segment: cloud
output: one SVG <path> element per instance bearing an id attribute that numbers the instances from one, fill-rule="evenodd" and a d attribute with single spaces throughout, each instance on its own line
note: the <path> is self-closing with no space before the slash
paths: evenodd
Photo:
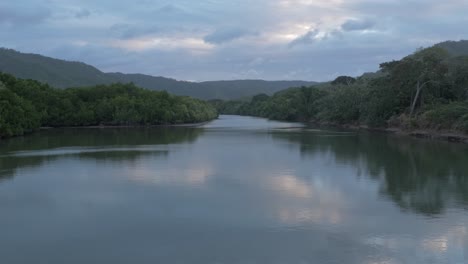
<path id="1" fill-rule="evenodd" d="M 314 29 L 306 32 L 305 34 L 298 37 L 293 40 L 289 43 L 289 48 L 293 47 L 298 46 L 311 44 L 319 42 L 323 42 L 329 39 L 335 38 L 336 39 L 342 37 L 342 35 L 340 31 L 336 30 L 326 31 L 322 31 L 318 29 Z"/>
<path id="2" fill-rule="evenodd" d="M 341 25 L 341 29 L 345 31 L 353 31 L 364 30 L 372 28 L 374 26 L 374 22 L 369 20 L 361 20 L 349 19 L 351 20 L 347 20 L 344 24 Z"/>
<path id="3" fill-rule="evenodd" d="M 113 25 L 109 28 L 110 32 L 115 36 L 121 39 L 131 39 L 145 36 L 150 35 L 154 35 L 160 33 L 164 31 L 165 30 L 160 27 L 155 25 L 148 25 L 142 26 L 127 24 L 119 24 L 119 23 Z"/>
<path id="4" fill-rule="evenodd" d="M 127 51 L 139 52 L 144 51 L 155 49 L 168 51 L 169 50 L 187 50 L 194 53 L 201 53 L 205 52 L 210 49 L 211 49 L 211 45 L 207 44 L 203 40 L 195 38 L 180 38 L 158 37 L 148 37 L 146 38 L 138 38 L 122 40 L 113 40 L 108 43 L 110 46 L 120 48 Z"/>
<path id="5" fill-rule="evenodd" d="M 90 16 L 92 12 L 87 9 L 80 9 L 77 13 L 76 11 L 75 17 L 80 19 L 82 18 L 86 18 Z"/>
<path id="6" fill-rule="evenodd" d="M 177 14 L 178 13 L 184 13 L 184 10 L 180 8 L 175 5 L 171 4 L 169 4 L 159 8 L 159 10 L 158 11 L 162 13 L 168 14 L 169 13 Z"/>
<path id="7" fill-rule="evenodd" d="M 205 42 L 213 44 L 221 44 L 227 42 L 229 42 L 242 37 L 252 35 L 256 35 L 257 33 L 239 28 L 223 28 L 218 30 L 217 30 L 210 34 L 205 36 L 204 39 Z"/>
<path id="8" fill-rule="evenodd" d="M 317 38 L 319 36 L 320 32 L 318 29 L 313 29 L 315 30 L 310 30 L 306 33 L 305 34 L 298 37 L 291 42 L 290 42 L 289 46 L 292 47 L 297 46 L 295 45 L 308 44 L 313 43 Z"/>
<path id="9" fill-rule="evenodd" d="M 51 16 L 51 11 L 46 8 L 37 6 L 33 6 L 20 8 L 16 8 L 11 6 L 7 6 L 0 4 L 0 24 L 6 24 L 12 26 L 16 26 L 33 25 L 44 22 L 44 20 Z"/>
<path id="10" fill-rule="evenodd" d="M 178 79 L 207 80 L 242 78 L 328 80 L 340 75 L 358 75 L 364 72 L 376 70 L 381 62 L 401 58 L 421 46 L 428 46 L 444 40 L 468 39 L 468 33 L 465 28 L 468 23 L 468 2 L 460 0 L 449 1 L 423 0 L 408 1 L 400 0 L 333 0 L 329 1 L 307 0 L 240 0 L 236 1 L 218 0 L 197 1 L 179 0 L 137 0 L 133 3 L 121 0 L 71 0 L 65 1 L 43 0 L 2 1 L 0 5 L 0 31 L 2 35 L 2 46 L 26 52 L 33 52 L 63 59 L 79 60 L 96 66 L 104 71 L 136 72 L 171 77 Z"/>

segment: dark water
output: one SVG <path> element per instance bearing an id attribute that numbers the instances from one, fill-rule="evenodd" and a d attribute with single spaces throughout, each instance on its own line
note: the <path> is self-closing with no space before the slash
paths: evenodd
<path id="1" fill-rule="evenodd" d="M 64 263 L 148 263 L 253 264 L 360 263 L 371 264 L 468 263 L 468 147 L 464 145 L 420 140 L 377 134 L 315 130 L 298 125 L 244 117 L 224 116 L 200 128 L 103 129 L 69 129 L 44 131 L 25 137 L 0 142 L 0 263 L 10 264 L 23 263 L 47 264 Z"/>

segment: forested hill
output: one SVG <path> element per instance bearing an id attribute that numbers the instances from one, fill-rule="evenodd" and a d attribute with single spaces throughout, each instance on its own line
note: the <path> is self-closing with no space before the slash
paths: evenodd
<path id="1" fill-rule="evenodd" d="M 445 50 L 452 56 L 467 56 L 468 54 L 468 40 L 463 40 L 459 41 L 448 41 L 437 44 L 434 46 L 441 48 Z"/>
<path id="2" fill-rule="evenodd" d="M 108 84 L 113 82 L 112 78 L 108 76 L 94 67 L 80 62 L 73 62 L 56 59 L 34 54 L 21 53 L 14 50 L 0 48 L 0 72 L 8 73 L 13 75 L 18 78 L 36 80 L 58 88 L 88 86 L 98 84 Z"/>
<path id="3" fill-rule="evenodd" d="M 455 132 L 468 133 L 468 51 L 468 40 L 459 42 L 445 42 L 429 48 L 419 50 L 403 59 L 380 64 L 380 71 L 373 74 L 369 73 L 357 78 L 346 76 L 341 76 L 329 83 L 309 87 L 293 88 L 278 92 L 272 96 L 261 94 L 255 96 L 249 101 L 224 101 L 216 100 L 210 101 L 220 113 L 250 115 L 259 116 L 281 120 L 296 120 L 314 121 L 319 123 L 374 127 L 379 128 L 385 128 L 389 127 L 412 131 L 419 130 L 442 132 Z"/>
<path id="4" fill-rule="evenodd" d="M 216 81 L 202 82 L 196 82 L 178 81 L 173 79 L 140 74 L 105 73 L 94 67 L 81 62 L 74 62 L 56 59 L 35 54 L 31 54 L 21 53 L 14 50 L 0 48 L 0 72 L 8 73 L 20 78 L 37 80 L 58 88 L 77 87 L 116 83 L 116 82 L 127 83 L 133 82 L 137 86 L 153 90 L 165 90 L 172 94 L 189 96 L 204 99 L 236 99 L 244 97 L 249 97 L 259 93 L 263 93 L 271 95 L 279 91 L 290 87 L 307 86 L 315 84 L 314 82 L 298 81 L 273 81 L 251 80 Z"/>

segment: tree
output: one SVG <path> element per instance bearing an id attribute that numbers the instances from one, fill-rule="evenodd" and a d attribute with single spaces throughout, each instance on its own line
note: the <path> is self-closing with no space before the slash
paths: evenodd
<path id="1" fill-rule="evenodd" d="M 31 104 L 18 96 L 9 90 L 4 88 L 0 88 L 0 137 L 7 137 L 17 135 L 21 135 L 25 133 L 33 130 L 39 127 L 39 116 Z"/>
<path id="2" fill-rule="evenodd" d="M 454 58 L 450 60 L 449 67 L 449 75 L 448 77 L 450 85 L 450 89 L 448 93 L 447 97 L 452 100 L 468 100 L 468 56 L 460 56 Z"/>
<path id="3" fill-rule="evenodd" d="M 355 83 L 356 81 L 356 79 L 352 77 L 348 76 L 340 76 L 331 82 L 332 85 L 344 85 L 349 86 Z"/>
<path id="4" fill-rule="evenodd" d="M 303 116 L 303 119 L 308 120 L 314 117 L 318 112 L 317 106 L 317 102 L 320 98 L 324 97 L 327 93 L 323 91 L 313 87 L 304 87 L 304 86 L 300 88 L 300 93 L 299 95 L 300 99 L 300 103 L 299 107 L 301 112 Z"/>
<path id="5" fill-rule="evenodd" d="M 10 75 L 0 73 L 0 137 L 20 135 L 42 126 L 60 127 L 67 126 L 110 125 L 150 125 L 201 122 L 213 119 L 217 117 L 216 109 L 207 103 L 197 99 L 171 95 L 166 92 L 152 91 L 139 88 L 132 84 L 122 84 L 102 85 L 90 87 L 67 89 L 55 89 L 36 81 L 17 79 Z"/>
<path id="6" fill-rule="evenodd" d="M 405 58 L 400 61 L 394 61 L 381 64 L 382 70 L 390 73 L 390 79 L 398 89 L 407 89 L 410 91 L 414 89 L 414 92 L 410 92 L 410 115 L 411 117 L 414 113 L 418 104 L 422 106 L 422 90 L 430 84 L 441 84 L 444 80 L 444 78 L 448 71 L 445 61 L 448 57 L 447 51 L 437 47 L 430 48 L 418 51 L 412 55 Z"/>

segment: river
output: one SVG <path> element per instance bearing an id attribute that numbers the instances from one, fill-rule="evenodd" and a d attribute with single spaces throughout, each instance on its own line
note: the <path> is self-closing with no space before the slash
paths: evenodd
<path id="1" fill-rule="evenodd" d="M 252 117 L 222 116 L 218 119 L 200 127 L 73 129 L 52 129 L 0 142 L 0 263 L 11 264 L 157 263 L 172 264 L 275 264 L 342 263 L 388 264 L 468 263 L 468 149 L 466 145 L 409 138 L 377 133 L 316 129 L 297 123 L 276 122 Z"/>

